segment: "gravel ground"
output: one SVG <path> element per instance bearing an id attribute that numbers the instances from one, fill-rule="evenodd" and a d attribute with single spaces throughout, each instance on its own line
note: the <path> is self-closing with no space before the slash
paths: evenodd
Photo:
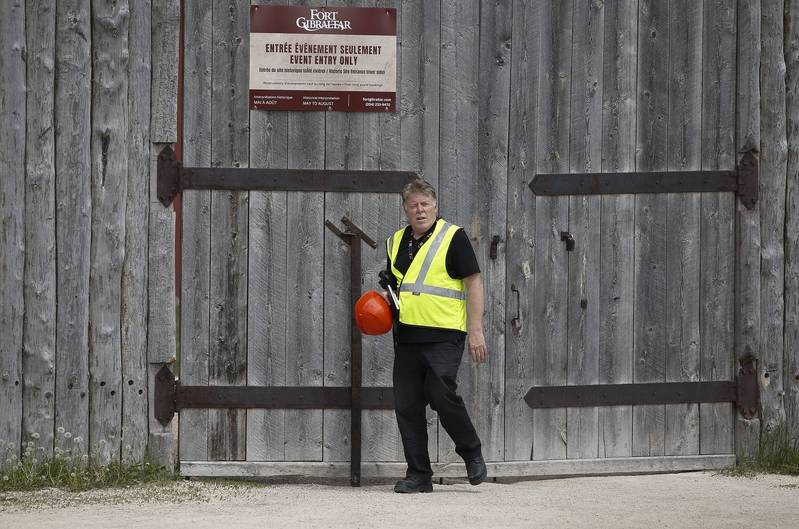
<path id="1" fill-rule="evenodd" d="M 799 527 L 799 477 L 766 475 L 753 478 L 735 478 L 706 473 L 577 478 L 507 483 L 485 483 L 477 487 L 454 480 L 435 485 L 433 494 L 395 495 L 389 482 L 368 483 L 357 489 L 342 483 L 265 483 L 205 481 L 181 481 L 133 488 L 73 493 L 51 490 L 23 493 L 0 493 L 0 529 L 97 528 L 164 528 L 174 529 L 247 528 L 424 528 L 560 528 L 724 528 Z"/>

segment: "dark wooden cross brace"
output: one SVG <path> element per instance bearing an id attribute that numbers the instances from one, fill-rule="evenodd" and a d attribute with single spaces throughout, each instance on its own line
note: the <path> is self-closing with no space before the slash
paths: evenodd
<path id="1" fill-rule="evenodd" d="M 156 375 L 154 416 L 163 425 L 168 424 L 177 412 L 185 408 L 260 409 L 351 409 L 351 486 L 359 486 L 361 481 L 361 411 L 365 409 L 393 409 L 393 387 L 362 387 L 362 335 L 350 317 L 351 383 L 350 387 L 310 386 L 301 387 L 255 386 L 183 386 L 165 364 Z M 183 167 L 169 146 L 160 151 L 158 161 L 158 199 L 167 207 L 179 191 L 197 189 L 214 190 L 399 193 L 405 184 L 418 177 L 414 172 L 400 171 L 351 171 Z M 328 220 L 324 224 L 350 247 L 350 306 L 353 307 L 360 296 L 361 258 L 361 240 L 376 249 L 376 242 L 345 216 L 341 220 L 345 228 L 341 230 Z"/>

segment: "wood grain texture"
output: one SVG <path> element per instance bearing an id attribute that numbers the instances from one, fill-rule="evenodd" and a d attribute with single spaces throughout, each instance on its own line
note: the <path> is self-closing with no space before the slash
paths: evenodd
<path id="1" fill-rule="evenodd" d="M 20 455 L 23 388 L 22 389 L 24 296 L 23 285 L 25 258 L 25 161 L 26 129 L 25 4 L 20 0 L 16 0 L 4 7 L 4 14 L 0 19 L 0 78 L 4 79 L 0 87 L 0 116 L 4 125 L 0 128 L 0 224 L 4 227 L 0 232 L 0 328 L 4 329 L 0 336 L 0 434 L 0 438 L 6 445 L 9 455 Z M 5 457 L 0 464 L 7 465 Z"/>
<path id="2" fill-rule="evenodd" d="M 457 225 L 464 227 L 473 244 L 485 237 L 477 226 L 471 227 L 470 222 L 475 208 L 472 183 L 476 181 L 478 173 L 479 63 L 480 10 L 478 3 L 443 0 L 441 6 L 441 33 L 440 110 L 439 215 Z M 471 369 L 467 369 L 468 359 L 465 354 L 458 380 L 458 393 L 468 405 L 470 416 L 474 417 L 475 410 L 470 407 L 473 384 Z M 444 434 L 443 426 L 439 423 L 438 461 L 460 461 L 450 437 Z"/>
<path id="3" fill-rule="evenodd" d="M 786 130 L 788 146 L 787 157 L 787 171 L 785 229 L 785 337 L 784 348 L 786 426 L 793 440 L 799 439 L 799 3 L 795 0 L 786 0 L 785 11 L 786 105 Z"/>
<path id="4" fill-rule="evenodd" d="M 760 209 L 759 203 L 750 211 L 736 200 L 736 270 L 735 331 L 734 338 L 736 359 L 749 355 L 758 356 L 760 348 Z M 759 74 L 760 66 L 761 18 L 760 3 L 738 0 L 737 5 L 737 73 L 736 124 L 736 148 L 739 153 L 760 148 L 760 85 Z M 749 420 L 737 413 L 735 432 L 735 450 L 737 454 L 754 457 L 760 435 L 760 417 Z"/>
<path id="5" fill-rule="evenodd" d="M 438 190 L 439 178 L 440 90 L 441 0 L 411 0 L 401 2 L 401 8 L 398 12 L 399 25 L 398 29 L 400 52 L 398 57 L 400 74 L 399 87 L 400 147 L 399 156 L 400 169 L 414 171 Z M 428 408 L 427 413 L 428 435 L 428 450 L 433 461 L 437 459 L 439 430 L 437 414 Z M 394 229 L 404 226 L 407 222 L 399 204 L 394 215 L 397 219 Z M 404 460 L 399 432 L 396 426 L 396 459 Z M 377 265 L 385 266 L 385 250 L 381 248 L 382 264 Z M 391 230 L 379 236 L 386 238 L 391 235 Z M 389 371 L 386 384 L 392 384 Z M 396 423 L 393 411 L 391 420 Z M 389 366 L 394 365 L 391 357 Z"/>
<path id="6" fill-rule="evenodd" d="M 88 354 L 89 310 L 89 278 L 91 231 L 91 180 L 90 135 L 85 133 L 91 127 L 91 51 L 90 4 L 82 0 L 58 1 L 56 15 L 55 100 L 56 234 L 56 258 L 57 272 L 55 425 L 85 442 L 76 444 L 56 434 L 56 447 L 62 450 L 73 448 L 73 454 L 84 455 L 88 453 L 89 381 Z"/>
<path id="7" fill-rule="evenodd" d="M 784 247 L 785 195 L 787 160 L 787 145 L 785 115 L 785 68 L 783 42 L 783 26 L 784 2 L 780 0 L 766 0 L 761 3 L 762 18 L 760 78 L 761 92 L 761 148 L 760 175 L 760 210 L 761 214 L 760 265 L 761 314 L 759 370 L 760 378 L 762 431 L 769 432 L 784 424 L 785 412 L 782 397 L 784 386 L 783 376 L 784 328 Z"/>
<path id="8" fill-rule="evenodd" d="M 152 3 L 152 27 L 153 33 L 152 48 L 154 57 L 161 60 L 153 60 L 152 77 L 152 107 L 150 117 L 150 127 L 151 141 L 155 143 L 173 143 L 177 141 L 178 50 L 179 46 L 180 14 L 181 4 L 180 0 L 150 0 L 146 3 Z"/>
<path id="9" fill-rule="evenodd" d="M 180 376 L 185 384 L 208 384 L 210 340 L 209 327 L 210 305 L 210 223 L 211 191 L 192 191 L 183 194 L 183 219 L 182 250 Z M 211 126 L 212 7 L 210 0 L 185 3 L 184 22 L 184 131 L 183 162 L 189 166 L 211 166 Z M 208 410 L 184 410 L 180 415 L 179 452 L 181 460 L 208 460 Z"/>
<path id="10" fill-rule="evenodd" d="M 120 454 L 122 398 L 121 361 L 121 277 L 124 258 L 125 224 L 128 169 L 128 57 L 129 2 L 122 1 L 110 5 L 103 1 L 95 0 L 92 4 L 92 115 L 91 119 L 92 191 L 91 257 L 89 287 L 89 395 L 90 399 L 89 448 L 91 457 L 103 465 L 118 459 Z"/>
<path id="11" fill-rule="evenodd" d="M 663 382 L 665 377 L 666 313 L 666 197 L 661 195 L 636 195 L 635 200 L 635 245 L 634 364 L 633 377 L 635 382 Z M 656 1 L 640 1 L 639 5 L 637 113 L 636 171 L 665 170 L 667 163 L 668 91 L 660 89 L 664 79 L 668 78 L 669 48 L 668 4 Z M 664 406 L 633 406 L 633 456 L 656 456 L 665 454 Z"/>
<path id="12" fill-rule="evenodd" d="M 248 229 L 248 192 L 213 191 L 211 195 L 210 315 L 209 384 L 246 385 Z M 249 131 L 248 88 L 249 49 L 246 43 L 249 29 L 249 5 L 231 1 L 213 3 L 213 26 L 211 87 L 212 106 L 211 165 L 218 167 L 246 167 L 249 162 Z M 209 458 L 228 460 L 245 459 L 246 411 L 230 410 L 209 410 Z"/>
<path id="13" fill-rule="evenodd" d="M 700 214 L 701 196 L 697 194 L 667 194 L 666 243 L 666 317 L 665 382 L 693 382 L 699 380 L 700 344 Z M 669 171 L 699 170 L 701 164 L 703 11 L 700 3 L 679 0 L 671 3 L 669 10 L 669 24 L 668 143 L 667 166 Z M 699 405 L 695 404 L 665 406 L 665 455 L 689 455 L 699 453 Z"/>
<path id="14" fill-rule="evenodd" d="M 128 113 L 129 117 L 128 144 L 129 149 L 126 215 L 125 259 L 122 272 L 122 339 L 121 344 L 122 366 L 122 461 L 129 463 L 144 461 L 149 437 L 147 347 L 148 335 L 148 247 L 150 153 L 149 137 L 151 62 L 151 25 L 149 0 L 131 0 L 130 4 Z M 174 255 L 174 239 L 170 236 L 163 244 L 172 243 L 171 250 Z M 162 287 L 175 284 L 168 277 Z"/>
<path id="15" fill-rule="evenodd" d="M 27 120 L 25 178 L 25 229 L 24 298 L 22 412 L 23 443 L 33 442 L 36 447 L 44 449 L 44 455 L 51 456 L 53 451 L 55 386 L 56 282 L 55 182 L 54 108 L 55 26 L 55 1 L 37 2 L 28 1 L 26 5 L 27 79 L 28 92 L 26 115 Z"/>
<path id="16" fill-rule="evenodd" d="M 535 237 L 538 247 L 533 257 L 535 269 L 532 320 L 535 338 L 533 347 L 535 368 L 533 378 L 535 385 L 562 385 L 566 383 L 568 366 L 567 331 L 568 260 L 565 245 L 560 239 L 560 232 L 568 230 L 569 210 L 569 197 L 536 197 Z M 542 8 L 540 76 L 538 80 L 539 102 L 537 121 L 536 166 L 540 173 L 568 172 L 571 89 L 572 7 L 570 3 L 547 1 Z M 566 457 L 567 439 L 567 409 L 538 409 L 533 412 L 533 459 L 562 459 Z"/>
<path id="17" fill-rule="evenodd" d="M 506 276 L 505 427 L 504 453 L 506 460 L 526 460 L 532 458 L 533 412 L 522 399 L 533 384 L 534 363 L 533 350 L 535 337 L 533 312 L 534 286 L 534 253 L 536 249 L 535 226 L 535 198 L 527 185 L 536 173 L 536 123 L 538 108 L 538 90 L 511 90 L 510 97 L 508 178 L 506 240 L 505 244 Z M 540 69 L 540 35 L 541 13 L 539 4 L 516 0 L 513 5 L 512 29 L 513 41 L 511 53 L 511 86 L 537 86 Z"/>
<path id="18" fill-rule="evenodd" d="M 599 375 L 600 239 L 600 219 L 601 197 L 569 197 L 569 231 L 576 240 L 575 251 L 568 253 L 569 268 L 567 309 L 568 327 L 567 340 L 568 356 L 568 368 L 567 383 L 572 384 L 597 384 Z M 602 129 L 604 7 L 600 4 L 575 2 L 573 36 L 573 56 L 571 84 L 571 119 L 569 171 L 573 173 L 601 171 Z M 567 458 L 594 458 L 598 456 L 598 408 L 573 408 L 567 410 Z"/>
<path id="19" fill-rule="evenodd" d="M 700 289 L 701 345 L 700 376 L 702 380 L 729 380 L 733 376 L 734 282 L 735 251 L 734 234 L 735 197 L 731 194 L 705 193 L 701 199 L 701 228 L 702 232 Z M 720 0 L 705 4 L 703 50 L 702 169 L 729 169 L 735 166 L 735 50 L 736 27 L 735 22 L 735 1 Z M 733 448 L 733 426 L 732 405 L 722 404 L 700 404 L 701 453 L 730 453 Z"/>
<path id="20" fill-rule="evenodd" d="M 600 354 L 599 383 L 624 383 L 633 381 L 634 233 L 634 198 L 630 196 L 601 197 L 600 272 Z M 607 172 L 634 171 L 635 167 L 637 100 L 636 94 L 638 35 L 637 3 L 629 1 L 619 1 L 606 4 L 603 58 L 603 120 L 602 171 Z M 620 406 L 599 410 L 599 457 L 632 456 L 632 406 Z"/>

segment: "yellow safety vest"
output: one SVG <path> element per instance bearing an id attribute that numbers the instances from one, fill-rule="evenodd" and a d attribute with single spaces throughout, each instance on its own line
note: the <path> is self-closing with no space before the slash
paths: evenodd
<path id="1" fill-rule="evenodd" d="M 387 254 L 390 260 L 392 272 L 397 279 L 400 305 L 399 320 L 403 324 L 466 331 L 466 296 L 463 280 L 450 277 L 446 268 L 446 256 L 453 237 L 459 227 L 438 218 L 432 235 L 418 250 L 406 273 L 402 274 L 395 266 L 396 258 L 405 229 L 398 230 L 386 242 Z"/>

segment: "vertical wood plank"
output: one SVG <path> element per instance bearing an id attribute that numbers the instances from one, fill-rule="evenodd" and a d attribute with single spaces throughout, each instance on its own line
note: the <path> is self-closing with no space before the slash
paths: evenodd
<path id="1" fill-rule="evenodd" d="M 665 381 L 665 344 L 666 260 L 666 198 L 658 195 L 636 195 L 635 200 L 635 269 L 634 340 L 635 354 L 634 379 L 636 383 Z M 669 49 L 668 4 L 664 2 L 641 0 L 639 4 L 638 99 L 636 171 L 666 170 L 667 159 L 668 91 L 663 89 L 664 79 L 668 79 Z M 633 406 L 633 455 L 651 456 L 664 454 L 664 406 Z"/>
<path id="2" fill-rule="evenodd" d="M 210 212 L 211 202 L 210 191 L 190 191 L 183 194 L 183 226 L 182 243 L 180 376 L 183 383 L 195 385 L 209 384 L 210 257 Z M 183 161 L 188 166 L 211 166 L 211 125 L 212 5 L 210 0 L 185 2 L 184 9 L 184 129 Z M 208 460 L 208 410 L 182 410 L 180 417 L 179 450 L 181 460 Z"/>
<path id="3" fill-rule="evenodd" d="M 93 61 L 91 145 L 92 161 L 92 228 L 89 290 L 89 388 L 90 404 L 89 433 L 90 455 L 103 465 L 119 459 L 121 426 L 121 275 L 124 257 L 125 224 L 128 166 L 128 51 L 129 5 L 126 0 L 111 4 L 96 0 L 92 4 L 92 31 Z"/>
<path id="4" fill-rule="evenodd" d="M 53 451 L 55 380 L 56 272 L 55 263 L 55 212 L 54 107 L 55 1 L 37 2 L 28 1 L 25 19 L 27 43 L 27 79 L 28 93 L 26 115 L 27 119 L 26 144 L 25 222 L 24 307 L 22 383 L 23 442 L 33 442 L 36 448 L 44 448 L 44 455 L 51 456 Z"/>
<path id="5" fill-rule="evenodd" d="M 785 112 L 785 68 L 783 44 L 783 0 L 765 0 L 761 3 L 762 15 L 761 64 L 760 73 L 761 95 L 761 141 L 760 188 L 761 235 L 760 272 L 761 305 L 760 356 L 759 366 L 763 431 L 769 432 L 785 423 L 785 412 L 782 400 L 783 385 L 784 317 L 784 247 L 785 195 L 787 159 Z"/>
<path id="6" fill-rule="evenodd" d="M 3 125 L 0 129 L 0 218 L 3 228 L 0 232 L 0 325 L 3 331 L 0 335 L 0 417 L 0 438 L 8 448 L 9 455 L 18 454 L 21 440 L 22 416 L 22 364 L 24 297 L 23 287 L 25 238 L 24 226 L 25 216 L 26 73 L 25 58 L 25 4 L 20 0 L 14 0 L 5 10 L 4 16 L 0 17 L 0 78 L 4 79 L 0 86 L 0 115 Z M 0 465 L 7 465 L 5 456 Z"/>
<path id="7" fill-rule="evenodd" d="M 286 312 L 288 289 L 286 284 L 287 270 L 287 219 L 285 214 L 287 205 L 287 192 L 250 192 L 248 296 L 247 385 L 279 386 L 286 384 L 286 337 L 287 321 Z M 250 167 L 287 168 L 288 112 L 250 111 Z M 246 454 L 249 461 L 285 461 L 284 410 L 253 410 L 247 410 L 247 424 Z"/>
<path id="8" fill-rule="evenodd" d="M 506 239 L 508 171 L 508 138 L 509 128 L 512 13 L 512 0 L 504 0 L 491 3 L 481 3 L 479 43 L 480 68 L 479 87 L 478 158 L 477 172 L 472 182 L 473 206 L 470 225 L 471 237 L 476 238 L 473 245 L 480 266 L 485 296 L 483 327 L 488 353 L 486 363 L 474 365 L 467 350 L 465 354 L 471 373 L 472 386 L 468 397 L 470 411 L 482 443 L 483 456 L 486 460 L 499 461 L 504 460 L 505 326 L 506 280 L 505 245 L 499 246 L 495 259 L 489 258 L 493 236 Z"/>
<path id="9" fill-rule="evenodd" d="M 537 197 L 536 202 L 535 238 L 539 246 L 534 256 L 535 268 L 535 289 L 532 318 L 535 331 L 534 354 L 534 384 L 539 385 L 564 385 L 567 381 L 567 337 L 568 260 L 564 244 L 560 239 L 560 233 L 568 229 L 569 197 Z M 539 173 L 554 173 L 567 172 L 570 157 L 569 146 L 572 26 L 573 4 L 549 0 L 543 5 L 541 35 L 541 74 L 539 78 L 539 110 L 537 118 L 537 150 L 536 165 Z M 533 442 L 533 459 L 565 459 L 567 446 L 566 409 L 538 409 L 534 411 Z"/>
<path id="10" fill-rule="evenodd" d="M 148 319 L 148 241 L 150 150 L 149 137 L 151 62 L 151 25 L 149 0 L 130 0 L 129 75 L 128 107 L 129 117 L 128 142 L 129 148 L 126 217 L 125 258 L 122 274 L 122 403 L 122 461 L 128 463 L 143 462 L 147 449 L 149 424 L 148 413 L 147 325 Z"/>
<path id="11" fill-rule="evenodd" d="M 56 435 L 56 447 L 62 450 L 73 449 L 72 453 L 81 456 L 88 452 L 88 389 L 89 273 L 91 234 L 91 179 L 86 176 L 91 173 L 90 136 L 86 132 L 91 126 L 91 46 L 90 3 L 81 0 L 58 1 L 56 17 L 55 115 L 56 195 L 56 258 L 57 272 L 55 425 L 73 434 L 72 439 L 80 438 L 85 442 L 76 444 L 62 436 Z"/>
<path id="12" fill-rule="evenodd" d="M 751 211 L 736 200 L 736 268 L 735 331 L 734 338 L 736 359 L 749 355 L 758 356 L 760 348 L 760 209 L 759 202 Z M 737 51 L 736 148 L 739 153 L 760 148 L 760 86 L 759 77 L 760 65 L 761 19 L 760 2 L 737 1 Z M 735 448 L 737 454 L 754 457 L 760 435 L 760 417 L 749 420 L 736 413 Z"/>
<path id="13" fill-rule="evenodd" d="M 533 362 L 534 333 L 532 303 L 535 296 L 533 255 L 536 248 L 535 229 L 535 198 L 528 186 L 536 172 L 536 117 L 538 113 L 538 89 L 511 90 L 510 99 L 508 179 L 507 201 L 506 262 L 506 315 L 505 436 L 505 460 L 524 460 L 532 458 L 533 411 L 522 399 L 532 385 L 535 366 Z M 540 35 L 541 13 L 539 3 L 516 0 L 513 5 L 511 65 L 511 86 L 537 87 L 538 83 L 540 54 Z"/>
<path id="14" fill-rule="evenodd" d="M 213 191 L 211 196 L 210 319 L 209 385 L 242 385 L 246 383 L 248 226 L 248 192 Z M 212 84 L 212 106 L 211 165 L 219 167 L 246 167 L 249 162 L 248 60 L 249 4 L 229 0 L 213 3 Z M 213 460 L 240 460 L 245 458 L 246 410 L 209 410 L 209 458 Z"/>
<path id="15" fill-rule="evenodd" d="M 287 321 L 287 339 L 286 384 L 292 386 L 323 386 L 324 309 L 323 302 L 324 224 L 324 193 L 293 192 L 288 195 L 286 213 L 288 222 L 287 239 L 287 286 L 289 294 L 286 305 Z M 325 112 L 291 112 L 288 119 L 288 168 L 319 169 L 324 167 L 325 139 Z M 323 430 L 323 414 L 321 410 L 287 410 L 285 416 L 286 460 L 319 460 L 323 458 L 322 436 Z M 296 4 L 311 5 L 307 0 L 300 0 Z"/>
<path id="16" fill-rule="evenodd" d="M 350 332 L 353 309 L 350 305 L 350 280 L 360 282 L 360 278 L 350 278 L 350 246 L 329 230 L 325 229 L 324 236 L 324 384 L 334 386 L 349 386 L 351 381 L 351 367 Z M 365 113 L 328 112 L 325 121 L 325 169 L 354 170 L 363 169 L 364 155 L 364 127 Z M 350 410 L 325 410 L 323 414 L 324 438 L 323 457 L 325 461 L 350 461 Z M 345 215 L 362 228 L 361 193 L 324 193 L 324 217 L 343 229 L 340 219 Z M 328 7 L 353 6 L 363 6 L 363 2 L 328 0 Z M 363 245 L 361 249 L 364 263 L 372 250 Z M 362 449 L 374 439 L 363 432 Z M 367 428 L 366 412 L 362 412 L 362 428 Z M 363 336 L 364 348 L 373 337 Z M 377 233 L 371 233 L 375 239 L 380 239 Z M 362 359 L 367 360 L 369 354 L 364 354 Z M 359 240 L 355 239 L 355 244 L 364 244 Z"/>
<path id="17" fill-rule="evenodd" d="M 149 226 L 147 236 L 148 327 L 147 348 L 147 383 L 149 387 L 149 409 L 154 408 L 154 382 L 156 374 L 164 364 L 174 362 L 177 354 L 177 329 L 175 267 L 175 236 L 176 214 L 172 208 L 165 208 L 156 198 L 157 157 L 164 145 L 158 141 L 177 141 L 176 118 L 166 116 L 164 122 L 172 125 L 172 130 L 163 129 L 156 135 L 149 133 L 150 149 L 149 168 L 142 166 L 130 178 L 141 179 L 149 173 Z M 131 53 L 131 61 L 146 61 L 146 57 L 151 57 L 151 64 L 144 62 L 137 64 L 141 71 L 136 73 L 137 93 L 131 90 L 131 96 L 141 100 L 148 89 L 154 96 L 146 98 L 149 114 L 144 114 L 134 123 L 135 117 L 131 112 L 131 131 L 148 130 L 152 125 L 150 119 L 160 114 L 173 112 L 177 104 L 177 90 L 173 80 L 177 79 L 180 21 L 180 0 L 157 0 L 143 2 L 132 13 L 132 21 L 144 18 L 150 20 L 148 27 L 134 26 L 141 35 L 141 40 L 131 38 L 132 46 L 141 46 L 140 42 L 150 36 L 150 48 Z M 148 458 L 156 463 L 169 466 L 175 462 L 175 451 L 172 425 L 163 426 L 149 412 Z M 130 395 L 135 398 L 143 394 L 136 380 L 131 385 L 128 377 L 125 383 Z M 142 87 L 137 85 L 144 78 Z M 150 7 L 152 14 L 147 18 Z"/>
<path id="18" fill-rule="evenodd" d="M 478 167 L 479 59 L 479 5 L 474 2 L 459 2 L 452 0 L 443 0 L 441 7 L 441 17 L 440 128 L 439 214 L 448 221 L 464 227 L 473 244 L 485 236 L 468 224 L 474 207 L 471 183 L 476 180 Z M 461 461 L 454 450 L 454 444 L 439 425 L 438 461 Z M 458 377 L 459 393 L 468 402 L 471 390 L 470 371 L 462 367 Z M 474 419 L 474 410 L 469 409 L 470 414 Z"/>
<path id="19" fill-rule="evenodd" d="M 401 13 L 398 9 L 398 17 L 401 22 L 398 31 L 401 53 L 398 59 L 400 66 L 399 96 L 400 136 L 400 169 L 414 171 L 438 189 L 439 177 L 439 124 L 441 16 L 441 0 L 410 0 L 401 2 Z M 428 428 L 428 448 L 432 461 L 437 460 L 438 434 L 437 414 L 428 408 L 427 414 Z M 396 459 L 405 460 L 399 432 L 395 425 L 396 437 Z M 407 222 L 399 205 L 395 216 L 397 220 L 394 229 L 398 229 Z M 390 371 L 385 385 L 392 385 Z M 390 231 L 379 235 L 384 239 L 391 235 Z M 385 263 L 385 250 L 381 249 L 383 267 Z M 393 412 L 389 412 L 396 423 Z"/>
<path id="20" fill-rule="evenodd" d="M 701 309 L 701 380 L 729 380 L 733 376 L 734 274 L 734 224 L 735 198 L 732 194 L 706 193 L 701 197 Z M 735 35 L 735 2 L 731 0 L 716 0 L 705 4 L 704 20 L 705 24 L 703 47 L 702 170 L 729 169 L 735 165 Z M 700 453 L 730 453 L 733 447 L 733 420 L 731 404 L 700 404 Z"/>
<path id="21" fill-rule="evenodd" d="M 569 198 L 569 230 L 576 240 L 575 250 L 568 254 L 569 267 L 567 313 L 568 384 L 598 384 L 599 360 L 600 217 L 601 197 L 574 196 Z M 571 121 L 569 170 L 573 173 L 601 171 L 602 127 L 604 6 L 600 3 L 575 1 L 574 5 L 573 52 L 571 87 Z M 567 458 L 594 458 L 598 456 L 598 408 L 568 408 L 567 413 Z"/>
<path id="22" fill-rule="evenodd" d="M 785 229 L 785 355 L 784 359 L 786 395 L 785 400 L 787 428 L 793 440 L 799 439 L 799 3 L 795 0 L 786 0 L 785 36 L 786 80 L 787 170 Z"/>
<path id="23" fill-rule="evenodd" d="M 666 382 L 694 382 L 699 380 L 700 330 L 699 292 L 700 286 L 700 194 L 668 194 L 667 198 L 666 297 L 666 327 L 665 372 Z M 699 170 L 701 161 L 702 91 L 702 47 L 703 15 L 701 3 L 682 0 L 676 0 L 669 6 L 669 23 L 668 144 L 667 168 L 671 171 Z M 665 455 L 686 455 L 699 453 L 699 407 L 696 403 L 665 406 Z"/>
<path id="24" fill-rule="evenodd" d="M 628 383 L 633 381 L 634 215 L 634 198 L 630 195 L 615 197 L 605 196 L 601 198 L 600 261 L 600 383 Z M 637 0 L 620 1 L 606 3 L 604 44 L 602 170 L 606 172 L 634 171 L 635 167 L 637 97 L 635 93 L 637 76 L 638 20 Z M 632 455 L 632 406 L 617 406 L 601 409 L 599 415 L 599 457 L 619 457 Z"/>

